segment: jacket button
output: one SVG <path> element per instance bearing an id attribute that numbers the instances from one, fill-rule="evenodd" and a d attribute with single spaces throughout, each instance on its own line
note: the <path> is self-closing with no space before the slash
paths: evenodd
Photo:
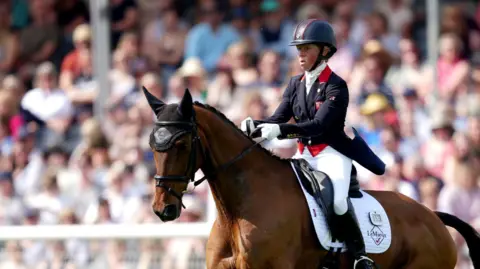
<path id="1" fill-rule="evenodd" d="M 308 144 L 311 145 L 311 140 L 310 141 L 309 139 Z"/>

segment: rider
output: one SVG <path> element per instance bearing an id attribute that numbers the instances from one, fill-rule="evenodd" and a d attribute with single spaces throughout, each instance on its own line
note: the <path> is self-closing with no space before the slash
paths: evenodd
<path id="1" fill-rule="evenodd" d="M 337 51 L 334 31 L 328 22 L 314 19 L 310 19 L 299 23 L 295 29 L 291 46 L 296 46 L 301 67 L 306 72 L 290 79 L 288 86 L 283 95 L 282 101 L 273 115 L 263 120 L 253 120 L 249 117 L 241 122 L 241 129 L 249 135 L 256 127 L 260 128 L 262 137 L 270 140 L 276 138 L 282 139 L 298 138 L 298 149 L 294 158 L 304 158 L 316 169 L 325 173 L 330 177 L 334 186 L 334 209 L 336 217 L 336 223 L 342 226 L 341 231 L 346 234 L 345 239 L 348 249 L 355 259 L 356 268 L 374 268 L 374 262 L 367 257 L 362 235 L 351 203 L 348 198 L 348 194 L 353 160 L 376 174 L 383 174 L 385 170 L 385 165 L 371 150 L 354 129 L 355 138 L 351 139 L 344 133 L 344 126 L 349 100 L 348 88 L 345 81 L 329 69 L 327 61 Z M 287 123 L 293 116 L 296 124 Z"/>

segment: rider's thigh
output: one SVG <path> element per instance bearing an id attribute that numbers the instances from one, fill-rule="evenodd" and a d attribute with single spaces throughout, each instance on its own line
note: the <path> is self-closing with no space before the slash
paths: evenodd
<path id="1" fill-rule="evenodd" d="M 330 147 L 327 147 L 319 156 L 316 161 L 316 168 L 321 171 L 327 174 L 331 180 L 333 185 L 334 191 L 334 209 L 337 214 L 341 214 L 345 213 L 348 208 L 347 200 L 351 174 L 352 164 L 352 160 Z"/>

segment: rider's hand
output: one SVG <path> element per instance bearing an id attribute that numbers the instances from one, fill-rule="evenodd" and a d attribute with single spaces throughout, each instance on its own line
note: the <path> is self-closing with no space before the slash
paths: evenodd
<path id="1" fill-rule="evenodd" d="M 278 124 L 274 124 L 264 123 L 266 124 L 261 124 L 257 126 L 260 128 L 261 128 L 261 135 L 262 137 L 267 139 L 268 140 L 272 140 L 276 138 L 281 135 L 281 132 L 280 127 Z"/>
<path id="2" fill-rule="evenodd" d="M 252 132 L 253 132 L 255 128 L 253 120 L 251 117 L 248 117 L 242 121 L 241 124 L 241 129 L 246 135 L 250 136 Z"/>

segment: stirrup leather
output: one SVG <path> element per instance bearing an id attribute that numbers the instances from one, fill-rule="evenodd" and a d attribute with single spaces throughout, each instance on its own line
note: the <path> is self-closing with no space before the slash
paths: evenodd
<path id="1" fill-rule="evenodd" d="M 377 268 L 374 261 L 366 256 L 360 256 L 360 258 L 359 259 L 355 259 L 354 266 L 353 264 L 353 269 L 356 269 L 358 263 L 360 263 L 362 261 L 366 260 L 372 263 L 372 266 L 375 268 Z"/>

